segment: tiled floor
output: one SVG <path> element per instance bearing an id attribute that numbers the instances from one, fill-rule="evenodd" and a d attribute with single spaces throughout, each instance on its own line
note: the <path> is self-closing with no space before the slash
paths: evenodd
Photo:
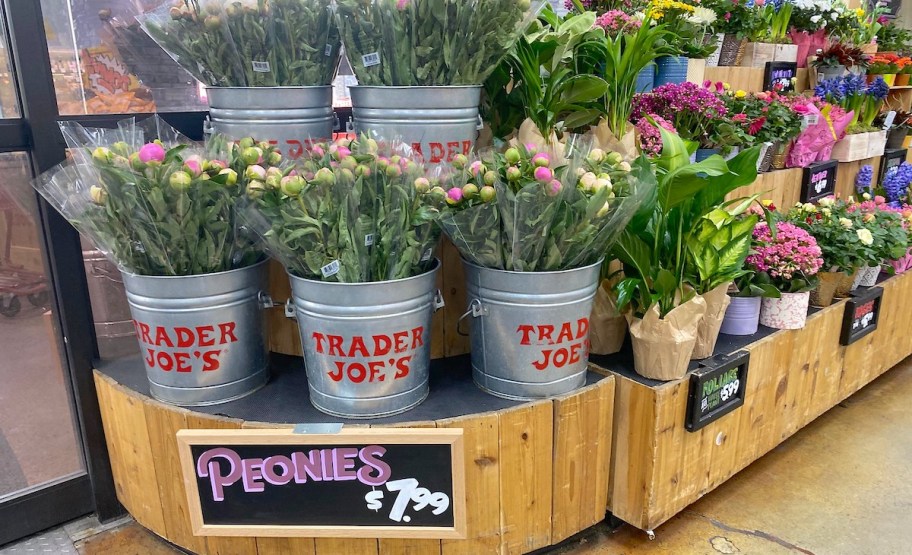
<path id="1" fill-rule="evenodd" d="M 650 542 L 644 533 L 627 526 L 612 532 L 605 525 L 596 526 L 555 551 L 555 555 L 625 555 L 634 554 L 691 555 L 746 554 L 761 555 L 912 555 L 912 483 L 907 479 L 912 465 L 912 411 L 908 410 L 912 393 L 912 358 L 823 416 L 795 436 L 656 530 L 657 538 Z M 84 520 L 0 550 L 0 555 L 43 553 L 91 555 L 174 555 L 182 553 L 131 521 L 110 524 L 100 529 L 92 520 Z"/>

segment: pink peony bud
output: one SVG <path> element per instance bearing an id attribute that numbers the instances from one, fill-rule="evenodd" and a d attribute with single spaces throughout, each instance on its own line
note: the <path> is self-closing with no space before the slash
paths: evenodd
<path id="1" fill-rule="evenodd" d="M 161 162 L 165 159 L 165 151 L 162 145 L 153 142 L 145 144 L 139 151 L 139 160 L 147 164 L 152 161 Z"/>
<path id="2" fill-rule="evenodd" d="M 488 202 L 492 201 L 495 197 L 496 193 L 495 189 L 491 186 L 483 186 L 480 191 L 480 197 L 483 202 Z"/>
<path id="3" fill-rule="evenodd" d="M 507 168 L 506 173 L 507 179 L 512 182 L 517 181 L 522 177 L 522 171 L 517 167 L 512 166 Z"/>
<path id="4" fill-rule="evenodd" d="M 456 204 L 461 201 L 463 196 L 463 192 L 461 188 L 457 187 L 453 187 L 447 191 L 446 198 L 448 204 Z"/>
<path id="5" fill-rule="evenodd" d="M 535 144 L 531 143 L 527 143 L 524 145 L 528 153 L 533 154 L 537 152 L 537 147 Z"/>
<path id="6" fill-rule="evenodd" d="M 534 176 L 537 181 L 544 183 L 550 181 L 553 177 L 553 172 L 549 168 L 543 167 L 537 167 L 534 173 Z"/>
<path id="7" fill-rule="evenodd" d="M 479 173 L 484 174 L 487 170 L 481 161 L 475 160 L 470 166 L 470 171 L 472 174 L 477 176 Z"/>
<path id="8" fill-rule="evenodd" d="M 267 172 L 264 168 L 258 165 L 251 165 L 246 168 L 245 173 L 245 177 L 249 180 L 265 180 Z"/>
<path id="9" fill-rule="evenodd" d="M 549 196 L 553 196 L 557 195 L 560 191 L 562 187 L 561 181 L 554 179 L 550 181 L 546 190 Z"/>
<path id="10" fill-rule="evenodd" d="M 202 166 L 199 160 L 200 159 L 190 158 L 184 162 L 184 170 L 189 173 L 193 176 L 198 176 L 203 171 Z"/>
<path id="11" fill-rule="evenodd" d="M 424 177 L 419 177 L 414 180 L 414 186 L 417 192 L 424 193 L 428 191 L 430 187 L 430 183 L 428 179 Z"/>
<path id="12" fill-rule="evenodd" d="M 517 164 L 521 158 L 521 154 L 517 148 L 508 148 L 504 154 L 506 161 L 510 164 Z"/>
<path id="13" fill-rule="evenodd" d="M 321 158 L 325 156 L 325 152 L 321 145 L 316 145 L 311 148 L 311 153 L 313 157 Z"/>
<path id="14" fill-rule="evenodd" d="M 462 191 L 462 197 L 468 200 L 470 200 L 478 194 L 479 190 L 477 186 L 470 183 L 463 186 Z"/>
<path id="15" fill-rule="evenodd" d="M 538 153 L 533 156 L 532 161 L 535 166 L 540 167 L 548 167 L 550 164 L 550 160 L 549 156 L 545 153 Z"/>

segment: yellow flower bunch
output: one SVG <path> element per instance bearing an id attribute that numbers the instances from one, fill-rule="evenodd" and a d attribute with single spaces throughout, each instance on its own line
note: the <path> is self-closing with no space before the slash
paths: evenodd
<path id="1" fill-rule="evenodd" d="M 676 0 L 652 0 L 647 10 L 647 15 L 655 20 L 659 20 L 664 16 L 667 11 L 676 10 L 687 13 L 692 13 L 695 7 Z"/>

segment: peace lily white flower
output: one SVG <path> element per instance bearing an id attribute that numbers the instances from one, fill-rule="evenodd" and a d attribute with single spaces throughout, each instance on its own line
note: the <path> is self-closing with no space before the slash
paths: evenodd
<path id="1" fill-rule="evenodd" d="M 874 240 L 871 231 L 867 229 L 864 228 L 856 230 L 856 233 L 861 242 L 865 245 L 872 245 Z"/>

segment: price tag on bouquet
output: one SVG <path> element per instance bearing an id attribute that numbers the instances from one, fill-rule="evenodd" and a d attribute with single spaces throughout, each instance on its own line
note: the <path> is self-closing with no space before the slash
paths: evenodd
<path id="1" fill-rule="evenodd" d="M 325 433 L 332 427 L 309 425 L 300 429 L 319 433 L 301 433 L 288 429 L 215 430 L 180 430 L 177 436 L 190 510 L 190 518 L 194 535 L 251 536 L 460 539 L 466 537 L 463 437 L 462 429 L 343 428 L 337 433 Z"/>

